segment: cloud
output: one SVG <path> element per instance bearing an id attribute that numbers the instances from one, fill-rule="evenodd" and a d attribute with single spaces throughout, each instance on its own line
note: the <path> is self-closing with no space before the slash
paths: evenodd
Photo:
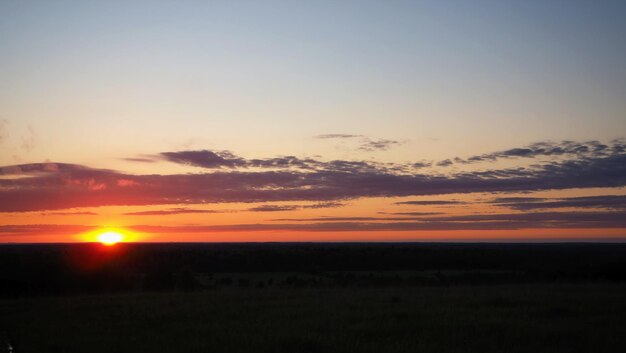
<path id="1" fill-rule="evenodd" d="M 394 212 L 392 213 L 387 213 L 390 214 L 396 215 L 413 216 L 422 216 L 437 215 L 444 214 L 441 212 Z M 386 212 L 378 212 L 383 214 Z"/>
<path id="2" fill-rule="evenodd" d="M 320 139 L 347 139 L 363 137 L 362 135 L 344 134 L 324 134 L 320 135 L 316 135 L 315 138 Z"/>
<path id="3" fill-rule="evenodd" d="M 220 151 L 216 152 L 207 150 L 201 150 L 197 151 L 161 152 L 161 157 L 168 161 L 180 164 L 212 169 L 229 168 L 229 169 L 240 168 L 244 169 L 251 168 L 263 168 L 282 169 L 295 168 L 309 170 L 322 165 L 322 162 L 311 159 L 301 159 L 294 156 L 286 156 L 263 159 L 245 159 L 235 155 L 228 151 Z"/>
<path id="4" fill-rule="evenodd" d="M 310 205 L 262 205 L 254 207 L 248 209 L 248 211 L 255 212 L 267 212 L 286 211 L 290 211 L 300 209 L 314 209 L 327 208 L 340 207 L 346 205 L 338 202 L 324 202 L 322 203 L 318 203 Z"/>
<path id="5" fill-rule="evenodd" d="M 306 205 L 300 206 L 303 208 L 316 209 L 327 208 L 331 208 L 342 207 L 346 205 L 345 203 L 339 202 L 320 202 L 322 203 L 318 203 L 310 205 Z"/>
<path id="6" fill-rule="evenodd" d="M 284 201 L 340 202 L 347 200 L 368 197 L 398 197 L 493 192 L 522 192 L 559 189 L 626 186 L 626 153 L 621 152 L 599 157 L 582 157 L 561 161 L 551 161 L 525 168 L 492 169 L 444 175 L 409 173 L 366 162 L 350 161 L 310 162 L 316 166 L 310 169 L 247 170 L 233 169 L 232 165 L 249 165 L 250 161 L 225 153 L 211 155 L 201 150 L 200 154 L 187 153 L 169 156 L 175 160 L 212 166 L 226 166 L 207 173 L 159 175 L 137 175 L 70 164 L 56 163 L 25 164 L 0 168 L 0 174 L 20 176 L 0 179 L 0 212 L 18 212 L 115 205 L 149 205 L 200 204 L 234 202 L 253 202 L 266 203 Z"/>
<path id="7" fill-rule="evenodd" d="M 217 213 L 221 213 L 224 211 L 208 210 L 197 209 L 179 208 L 171 208 L 166 210 L 154 210 L 146 211 L 132 212 L 124 213 L 124 215 L 137 216 L 146 216 L 165 215 L 188 214 L 194 214 Z"/>
<path id="8" fill-rule="evenodd" d="M 301 222 L 335 222 L 340 221 L 344 222 L 348 221 L 352 222 L 357 221 L 407 221 L 416 220 L 424 221 L 425 219 L 418 217 L 414 217 L 410 218 L 406 217 L 360 217 L 356 216 L 340 217 L 334 217 L 324 216 L 326 217 L 304 218 L 288 218 L 274 219 L 271 221 L 278 221 Z M 441 213 L 426 213 L 417 216 L 433 215 Z"/>
<path id="9" fill-rule="evenodd" d="M 453 161 L 449 159 L 445 159 L 447 160 L 443 160 L 436 163 L 436 165 L 441 167 L 445 167 L 449 166 L 453 164 Z"/>
<path id="10" fill-rule="evenodd" d="M 416 162 L 411 165 L 414 168 L 418 169 L 422 168 L 426 168 L 432 166 L 432 163 L 430 162 Z"/>
<path id="11" fill-rule="evenodd" d="M 567 198 L 534 198 L 526 197 L 498 198 L 492 201 L 493 204 L 518 210 L 529 211 L 529 210 L 559 208 L 589 208 L 612 209 L 617 209 L 626 210 L 626 196 L 618 195 L 604 195 L 600 196 L 573 197 Z"/>
<path id="12" fill-rule="evenodd" d="M 154 163 L 158 161 L 157 159 L 146 157 L 132 157 L 128 158 L 123 158 L 121 159 L 129 162 L 146 163 Z"/>
<path id="13" fill-rule="evenodd" d="M 369 139 L 365 139 L 365 140 L 358 149 L 369 152 L 376 151 L 384 151 L 389 149 L 394 146 L 402 143 L 399 141 L 384 139 L 373 140 Z"/>
<path id="14" fill-rule="evenodd" d="M 37 163 L 16 165 L 10 166 L 0 167 L 0 175 L 11 176 L 35 176 L 44 174 L 48 174 L 71 173 L 92 170 L 94 169 L 83 166 L 74 164 L 45 162 L 47 163 Z M 100 170 L 105 172 L 108 170 Z"/>
<path id="15" fill-rule="evenodd" d="M 624 139 L 617 139 L 608 144 L 604 144 L 598 141 L 576 142 L 572 141 L 552 142 L 540 142 L 532 144 L 528 146 L 479 155 L 473 156 L 465 159 L 457 158 L 454 160 L 459 163 L 467 164 L 479 162 L 492 162 L 500 159 L 523 158 L 551 157 L 558 156 L 573 156 L 599 158 L 608 156 L 617 153 L 623 153 L 626 146 Z M 452 164 L 451 160 L 439 162 L 441 163 L 446 162 L 446 166 Z"/>
<path id="16" fill-rule="evenodd" d="M 78 211 L 74 212 L 50 212 L 42 214 L 44 215 L 51 215 L 64 216 L 87 215 L 98 215 L 97 213 L 88 211 Z"/>
<path id="17" fill-rule="evenodd" d="M 363 161 L 347 161 L 343 160 L 321 161 L 309 158 L 303 159 L 293 156 L 285 156 L 261 159 L 246 159 L 235 155 L 228 151 L 221 151 L 217 152 L 205 150 L 194 151 L 165 152 L 161 153 L 162 158 L 175 163 L 194 166 L 209 169 L 219 169 L 223 168 L 232 169 L 248 169 L 252 168 L 263 169 L 297 169 L 305 171 L 320 170 L 344 170 L 348 171 L 363 170 L 378 170 L 387 169 L 383 164 Z"/>
<path id="18" fill-rule="evenodd" d="M 235 156 L 231 153 L 227 151 L 223 151 L 215 152 L 207 150 L 201 150 L 199 151 L 162 152 L 161 156 L 166 160 L 180 164 L 189 165 L 206 168 L 226 168 L 245 167 L 247 162 L 243 159 Z"/>
<path id="19" fill-rule="evenodd" d="M 54 235 L 61 234 L 65 235 L 70 234 L 76 234 L 93 230 L 99 228 L 95 226 L 73 225 L 42 224 L 27 224 L 25 225 L 21 224 L 19 225 L 0 225 L 0 236 L 12 235 L 39 235 L 43 234 L 48 235 Z"/>
<path id="20" fill-rule="evenodd" d="M 247 160 L 244 167 L 249 168 L 262 168 L 285 169 L 294 168 L 307 170 L 314 169 L 322 163 L 312 159 L 301 159 L 294 156 L 284 156 L 282 157 L 271 158 L 263 159 L 257 159 Z"/>
<path id="21" fill-rule="evenodd" d="M 411 201 L 407 201 L 397 202 L 394 204 L 403 205 L 448 205 L 465 204 L 465 202 L 453 200 L 413 200 Z"/>
<path id="22" fill-rule="evenodd" d="M 257 212 L 269 212 L 286 211 L 290 211 L 298 209 L 298 207 L 293 205 L 261 205 L 259 206 L 253 207 L 248 209 L 248 211 Z"/>
<path id="23" fill-rule="evenodd" d="M 367 137 L 363 135 L 347 134 L 323 134 L 314 136 L 315 138 L 320 139 L 332 139 L 351 140 L 358 139 L 360 142 L 358 149 L 362 151 L 372 152 L 375 151 L 382 151 L 387 150 L 396 145 L 402 144 L 402 142 L 394 140 L 388 139 L 374 139 Z"/>

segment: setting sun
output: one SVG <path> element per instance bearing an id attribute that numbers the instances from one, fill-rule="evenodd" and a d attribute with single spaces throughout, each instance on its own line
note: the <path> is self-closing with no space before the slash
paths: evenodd
<path id="1" fill-rule="evenodd" d="M 120 233 L 116 231 L 107 231 L 98 235 L 97 240 L 98 238 L 98 241 L 105 245 L 110 246 L 122 241 L 124 238 L 123 234 Z"/>

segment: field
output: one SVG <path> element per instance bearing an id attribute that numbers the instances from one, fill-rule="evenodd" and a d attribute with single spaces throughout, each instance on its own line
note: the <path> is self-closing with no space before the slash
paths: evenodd
<path id="1" fill-rule="evenodd" d="M 472 286 L 409 288 L 245 289 L 238 288 L 190 293 L 129 294 L 11 300 L 0 303 L 3 323 L 11 328 L 11 340 L 16 352 L 269 352 L 608 352 L 621 352 L 626 348 L 626 286 L 622 285 L 543 285 Z"/>
<path id="2" fill-rule="evenodd" d="M 98 247 L 57 246 L 2 247 L 2 281 L 21 290 L 4 289 L 0 304 L 0 353 L 11 344 L 14 353 L 31 352 L 96 353 L 109 352 L 509 352 L 626 352 L 626 283 L 624 279 L 624 245 L 497 246 L 493 245 L 383 245 L 377 246 L 345 245 L 196 245 L 139 245 L 108 254 L 81 270 L 71 271 L 62 263 L 76 265 L 76 259 L 95 258 L 102 252 Z M 318 259 L 313 269 L 305 266 L 312 257 Z M 267 254 L 284 254 L 280 259 Z"/>

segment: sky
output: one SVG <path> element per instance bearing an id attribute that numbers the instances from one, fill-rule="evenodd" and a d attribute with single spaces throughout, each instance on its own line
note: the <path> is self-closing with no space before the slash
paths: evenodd
<path id="1" fill-rule="evenodd" d="M 91 240 L 90 235 L 109 227 L 125 231 L 131 241 L 622 241 L 626 239 L 626 25 L 625 1 L 68 1 L 0 1 L 0 242 L 67 242 Z"/>

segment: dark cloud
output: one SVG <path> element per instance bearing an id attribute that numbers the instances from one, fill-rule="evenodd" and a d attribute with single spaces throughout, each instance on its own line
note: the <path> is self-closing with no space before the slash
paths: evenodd
<path id="1" fill-rule="evenodd" d="M 290 211 L 300 209 L 312 209 L 331 208 L 344 206 L 345 204 L 337 202 L 324 202 L 310 205 L 262 205 L 254 207 L 248 209 L 248 211 L 257 212 L 267 212 L 286 211 Z"/>
<path id="2" fill-rule="evenodd" d="M 63 163 L 55 163 L 48 162 L 44 163 L 39 163 L 25 164 L 1 167 L 0 170 L 0 175 L 11 176 L 34 176 L 43 174 L 47 174 L 70 173 L 91 170 L 93 170 L 85 166 Z M 103 170 L 101 171 L 105 172 L 108 170 Z"/>
<path id="3" fill-rule="evenodd" d="M 290 205 L 262 205 L 254 207 L 248 209 L 248 211 L 257 212 L 271 212 L 286 211 L 290 211 L 295 210 L 299 208 L 298 206 Z"/>
<path id="4" fill-rule="evenodd" d="M 416 162 L 411 165 L 412 167 L 417 169 L 430 167 L 433 164 L 430 162 Z"/>
<path id="5" fill-rule="evenodd" d="M 366 138 L 359 148 L 361 150 L 370 152 L 375 151 L 382 151 L 387 150 L 396 145 L 402 144 L 400 143 L 402 142 L 393 140 L 385 139 L 372 140 Z"/>
<path id="6" fill-rule="evenodd" d="M 224 211 L 208 210 L 197 209 L 179 208 L 172 208 L 165 210 L 156 210 L 146 211 L 132 212 L 124 213 L 124 215 L 139 216 L 167 215 L 186 214 L 196 214 L 217 213 L 221 213 Z"/>
<path id="7" fill-rule="evenodd" d="M 222 168 L 233 169 L 249 169 L 249 168 L 298 170 L 307 171 L 345 171 L 349 172 L 360 171 L 373 171 L 392 170 L 388 166 L 382 163 L 359 161 L 334 160 L 328 161 L 321 161 L 309 158 L 302 159 L 294 156 L 285 156 L 261 159 L 245 159 L 235 155 L 227 151 L 216 152 L 205 150 L 195 151 L 165 152 L 161 154 L 163 158 L 171 162 L 210 169 L 218 169 Z M 391 165 L 392 168 L 397 166 Z"/>
<path id="8" fill-rule="evenodd" d="M 612 211 L 608 212 L 538 212 L 506 214 L 490 214 L 442 216 L 428 218 L 428 222 L 448 222 L 457 223 L 462 226 L 466 224 L 473 224 L 501 222 L 503 227 L 513 225 L 517 228 L 615 228 L 626 227 L 626 212 L 619 212 Z"/>
<path id="9" fill-rule="evenodd" d="M 243 158 L 238 157 L 227 151 L 221 151 L 217 152 L 206 150 L 201 150 L 199 151 L 162 152 L 161 156 L 168 161 L 186 165 L 190 165 L 198 167 L 209 168 L 227 168 L 246 167 L 246 162 Z"/>
<path id="10" fill-rule="evenodd" d="M 454 200 L 410 200 L 412 201 L 407 201 L 397 202 L 394 204 L 405 205 L 451 205 L 464 204 L 465 202 Z"/>
<path id="11" fill-rule="evenodd" d="M 243 169 L 254 168 L 288 169 L 293 168 L 298 169 L 309 170 L 324 167 L 324 163 L 313 159 L 303 159 L 293 156 L 286 156 L 262 159 L 245 159 L 235 155 L 228 151 L 221 151 L 217 152 L 206 150 L 201 150 L 197 151 L 162 152 L 161 157 L 168 161 L 180 164 L 212 169 L 228 168 L 230 169 L 239 168 Z"/>
<path id="12" fill-rule="evenodd" d="M 310 205 L 306 205 L 300 206 L 303 208 L 315 209 L 328 208 L 344 207 L 346 205 L 345 203 L 337 202 L 320 202 L 322 203 L 318 203 Z"/>
<path id="13" fill-rule="evenodd" d="M 344 134 L 324 134 L 320 135 L 316 135 L 315 138 L 322 139 L 346 139 L 363 137 L 362 135 Z"/>
<path id="14" fill-rule="evenodd" d="M 44 215 L 53 215 L 64 216 L 69 215 L 67 216 L 84 215 L 98 215 L 97 213 L 88 211 L 79 211 L 75 212 L 52 212 L 44 213 Z"/>
<path id="15" fill-rule="evenodd" d="M 524 211 L 540 209 L 561 208 L 589 208 L 612 209 L 626 209 L 626 196 L 618 195 L 603 195 L 601 196 L 573 197 L 567 198 L 528 198 L 526 197 L 498 198 L 492 201 L 492 203 L 505 207 Z"/>
<path id="16" fill-rule="evenodd" d="M 392 213 L 387 213 L 390 214 L 396 215 L 411 216 L 421 216 L 440 215 L 444 213 L 442 212 L 394 212 Z M 380 212 L 378 213 L 383 213 L 384 215 L 384 212 Z"/>
<path id="17" fill-rule="evenodd" d="M 491 203 L 501 204 L 504 203 L 516 203 L 521 202 L 519 203 L 534 202 L 539 202 L 547 199 L 543 198 L 529 197 L 500 197 L 502 198 L 497 198 L 491 201 Z"/>
<path id="18" fill-rule="evenodd" d="M 97 229 L 98 227 L 94 226 L 74 225 L 39 224 L 29 224 L 25 225 L 0 225 L 0 236 L 12 235 L 56 235 L 61 234 L 65 235 L 70 234 L 76 234 Z"/>
<path id="19" fill-rule="evenodd" d="M 129 161 L 129 162 L 148 163 L 154 163 L 158 161 L 157 159 L 146 157 L 136 157 L 132 158 L 122 158 L 122 160 Z"/>
<path id="20" fill-rule="evenodd" d="M 445 159 L 447 160 L 443 160 L 436 163 L 436 165 L 441 167 L 445 167 L 449 166 L 453 164 L 453 161 L 449 159 Z"/>
<path id="21" fill-rule="evenodd" d="M 611 154 L 619 153 L 623 153 L 625 146 L 624 139 L 613 140 L 609 146 L 598 141 L 578 142 L 571 141 L 553 142 L 538 142 L 522 148 L 516 148 L 480 155 L 470 157 L 466 159 L 456 158 L 455 162 L 467 164 L 476 162 L 495 161 L 499 159 L 522 158 L 533 158 L 551 156 L 572 156 L 598 158 L 605 157 Z"/>
<path id="22" fill-rule="evenodd" d="M 232 169 L 233 165 L 249 165 L 248 161 L 227 153 L 212 154 L 199 151 L 203 153 L 170 155 L 171 159 L 202 165 L 226 167 L 210 173 L 159 175 L 136 175 L 69 164 L 46 163 L 1 167 L 0 173 L 16 177 L 0 178 L 0 212 L 52 210 L 113 205 L 157 205 L 222 203 L 226 202 L 331 201 L 339 202 L 346 200 L 367 197 L 398 197 L 490 192 L 522 192 L 558 189 L 626 186 L 626 154 L 622 153 L 599 157 L 588 157 L 548 162 L 526 168 L 496 169 L 444 175 L 434 175 L 414 173 L 402 173 L 365 162 L 343 161 L 320 162 L 314 169 L 287 169 L 252 171 Z"/>
<path id="23" fill-rule="evenodd" d="M 359 139 L 360 143 L 359 150 L 370 152 L 377 151 L 382 151 L 387 150 L 396 145 L 402 144 L 402 142 L 394 140 L 386 139 L 374 139 L 367 137 L 363 135 L 345 134 L 324 134 L 315 136 L 315 138 L 320 139 Z"/>
<path id="24" fill-rule="evenodd" d="M 271 221 L 280 221 L 285 222 L 283 221 L 294 222 L 314 222 L 318 221 L 325 222 L 348 221 L 375 221 L 387 219 L 380 217 L 316 217 L 314 218 L 286 218 L 274 219 Z"/>
<path id="25" fill-rule="evenodd" d="M 271 220 L 274 221 L 305 222 L 335 222 L 340 221 L 344 222 L 348 221 L 352 222 L 359 221 L 407 221 L 418 220 L 423 221 L 426 219 L 413 217 L 412 218 L 408 217 L 333 217 L 325 216 L 327 217 L 303 218 L 284 218 Z M 441 213 L 427 213 L 418 216 L 432 215 Z M 398 215 L 402 215 L 399 212 Z"/>
<path id="26" fill-rule="evenodd" d="M 322 164 L 314 159 L 301 159 L 294 156 L 283 156 L 285 157 L 280 157 L 264 159 L 256 159 L 246 160 L 244 165 L 241 166 L 247 168 L 253 167 L 260 168 L 286 169 L 293 168 L 308 170 L 314 169 Z"/>

